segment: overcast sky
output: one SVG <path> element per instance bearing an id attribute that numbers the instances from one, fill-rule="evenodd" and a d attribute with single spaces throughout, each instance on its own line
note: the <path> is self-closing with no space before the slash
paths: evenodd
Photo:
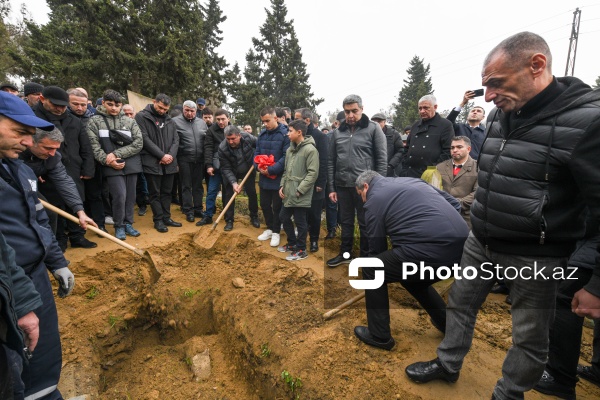
<path id="1" fill-rule="evenodd" d="M 386 110 L 394 103 L 403 84 L 410 61 L 414 55 L 424 58 L 426 64 L 430 64 L 432 81 L 440 110 L 449 109 L 458 104 L 466 90 L 481 87 L 481 68 L 484 57 L 498 42 L 515 33 L 526 30 L 538 33 L 546 39 L 553 54 L 553 71 L 556 76 L 564 76 L 574 11 L 578 7 L 582 10 L 575 70 L 575 76 L 592 86 L 600 73 L 600 58 L 598 48 L 600 41 L 600 1 L 585 0 L 581 2 L 548 0 L 542 1 L 507 0 L 501 1 L 460 2 L 438 1 L 394 2 L 387 0 L 287 0 L 288 18 L 294 19 L 294 26 L 310 76 L 309 81 L 316 96 L 325 100 L 316 110 L 322 115 L 341 107 L 341 102 L 346 95 L 354 93 L 362 97 L 366 114 L 370 116 L 382 109 Z M 245 55 L 251 46 L 251 37 L 259 37 L 259 29 L 266 17 L 264 9 L 270 6 L 270 0 L 219 0 L 227 20 L 221 25 L 224 40 L 218 51 L 232 64 L 237 61 L 243 69 L 245 63 Z M 45 0 L 27 0 L 27 6 L 35 20 L 41 23 L 46 23 L 48 10 Z M 493 106 L 478 98 L 475 104 L 483 106 L 489 111 Z M 16 11 L 23 0 L 11 0 Z"/>

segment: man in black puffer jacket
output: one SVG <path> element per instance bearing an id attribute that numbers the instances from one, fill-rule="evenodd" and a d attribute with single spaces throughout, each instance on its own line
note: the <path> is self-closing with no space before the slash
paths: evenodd
<path id="1" fill-rule="evenodd" d="M 596 221 L 600 218 L 600 90 L 594 90 L 574 77 L 554 78 L 551 71 L 551 53 L 545 40 L 536 34 L 525 32 L 507 38 L 492 50 L 485 60 L 482 75 L 482 85 L 487 87 L 485 100 L 494 102 L 498 109 L 491 112 L 487 124 L 487 136 L 479 158 L 479 185 L 471 211 L 472 233 L 465 244 L 461 267 L 472 266 L 478 270 L 476 278 L 456 280 L 449 297 L 446 335 L 437 352 L 439 358 L 428 362 L 412 364 L 405 369 L 410 378 L 419 382 L 441 379 L 452 382 L 456 381 L 472 340 L 476 316 L 494 282 L 494 271 L 503 272 L 512 297 L 513 345 L 508 352 L 502 370 L 502 378 L 497 382 L 492 399 L 521 399 L 542 377 L 548 354 L 549 327 L 554 315 L 558 281 L 567 277 L 567 259 L 574 249 L 576 241 L 584 236 L 584 210 L 586 205 Z M 600 257 L 596 257 L 595 273 L 581 291 L 575 292 L 572 308 L 579 315 L 600 316 Z"/>

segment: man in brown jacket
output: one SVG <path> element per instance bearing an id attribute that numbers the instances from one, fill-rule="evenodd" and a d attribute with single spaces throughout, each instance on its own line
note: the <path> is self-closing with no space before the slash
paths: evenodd
<path id="1" fill-rule="evenodd" d="M 451 148 L 451 159 L 438 164 L 437 168 L 442 177 L 443 190 L 457 199 L 461 205 L 461 215 L 471 229 L 470 214 L 470 210 L 478 184 L 477 181 L 477 162 L 468 155 L 471 150 L 471 142 L 469 138 L 464 136 L 457 136 L 452 139 Z"/>

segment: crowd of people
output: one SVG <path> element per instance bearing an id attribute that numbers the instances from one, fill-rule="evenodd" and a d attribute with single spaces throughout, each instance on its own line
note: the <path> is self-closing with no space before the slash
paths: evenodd
<path id="1" fill-rule="evenodd" d="M 144 234 L 134 227 L 136 203 L 138 216 L 145 215 L 149 204 L 155 230 L 164 233 L 185 223 L 212 225 L 220 192 L 225 206 L 237 194 L 246 192 L 250 225 L 260 230 L 259 204 L 266 229 L 256 237 L 283 253 L 289 261 L 303 260 L 319 249 L 322 212 L 326 215 L 327 240 L 336 237 L 337 226 L 341 227 L 339 252 L 325 263 L 331 269 L 361 257 L 378 257 L 386 276 L 380 288 L 366 290 L 367 326 L 356 326 L 354 333 L 361 342 L 386 350 L 393 350 L 387 283 L 399 282 L 429 314 L 433 326 L 445 335 L 434 360 L 414 363 L 405 368 L 408 377 L 419 384 L 438 379 L 456 383 L 471 343 L 478 310 L 499 279 L 510 292 L 514 342 L 505 359 L 501 375 L 491 395 L 493 399 L 520 399 L 531 388 L 567 399 L 575 398 L 576 374 L 600 384 L 600 349 L 596 350 L 591 368 L 578 365 L 583 316 L 600 317 L 600 270 L 598 253 L 600 209 L 600 94 L 573 77 L 557 78 L 552 75 L 552 56 L 544 39 L 525 31 L 504 40 L 487 55 L 481 76 L 486 99 L 497 105 L 484 123 L 485 109 L 473 106 L 465 123 L 455 123 L 459 112 L 477 93 L 466 91 L 460 104 L 444 119 L 437 111 L 437 99 L 429 94 L 418 100 L 419 119 L 399 133 L 380 112 L 369 118 L 363 111 L 363 98 L 354 94 L 345 97 L 333 126 L 320 129 L 318 114 L 307 108 L 265 107 L 259 114 L 264 128 L 256 135 L 250 125 L 235 126 L 228 109 L 208 107 L 203 97 L 174 106 L 168 94 L 160 93 L 142 110 L 135 110 L 118 91 L 107 89 L 94 105 L 84 88 L 63 88 L 26 82 L 22 96 L 14 84 L 0 84 L 0 233 L 1 268 L 0 273 L 0 335 L 0 398 L 58 399 L 61 356 L 56 309 L 47 270 L 59 281 L 59 298 L 69 295 L 75 282 L 63 253 L 70 247 L 93 248 L 98 245 L 84 236 L 88 223 L 105 231 L 113 224 L 115 237 L 122 240 Z M 426 266 L 432 271 L 455 264 L 476 270 L 474 279 L 455 279 L 447 305 L 432 285 L 441 279 L 436 275 L 406 274 L 406 264 Z M 484 279 L 483 266 L 490 263 L 503 272 L 514 265 L 521 273 L 514 278 L 502 273 L 495 279 Z M 38 199 L 46 200 L 78 218 L 79 225 L 45 210 Z M 428 168 L 437 170 L 443 191 L 420 179 Z M 224 231 L 234 230 L 235 205 L 226 210 Z M 170 212 L 173 202 L 180 206 L 184 222 Z M 577 266 L 574 280 L 557 273 Z M 374 280 L 376 269 L 365 268 L 362 277 Z M 533 273 L 537 264 L 548 269 L 550 276 Z M 354 250 L 356 222 L 359 229 L 358 250 Z"/>

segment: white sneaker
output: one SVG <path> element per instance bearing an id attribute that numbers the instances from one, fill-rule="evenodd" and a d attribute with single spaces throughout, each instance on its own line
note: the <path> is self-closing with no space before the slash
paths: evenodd
<path id="1" fill-rule="evenodd" d="M 272 233 L 272 235 L 270 245 L 271 247 L 275 247 L 279 246 L 280 242 L 280 234 L 276 233 Z"/>
<path id="2" fill-rule="evenodd" d="M 272 230 L 268 229 L 262 233 L 262 234 L 258 236 L 258 240 L 261 241 L 265 241 L 269 239 L 271 239 L 272 235 Z"/>
<path id="3" fill-rule="evenodd" d="M 112 217 L 113 216 L 105 216 L 105 224 L 108 225 L 114 225 L 114 221 Z"/>

